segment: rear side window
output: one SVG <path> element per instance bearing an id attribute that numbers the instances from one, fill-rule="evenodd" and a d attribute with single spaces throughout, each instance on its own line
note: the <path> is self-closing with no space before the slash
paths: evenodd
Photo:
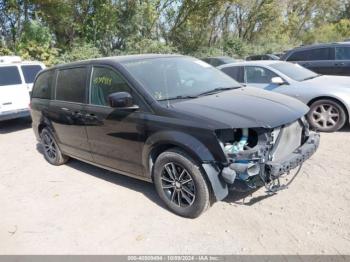
<path id="1" fill-rule="evenodd" d="M 335 56 L 336 60 L 350 60 L 350 47 L 336 47 L 335 52 Z"/>
<path id="2" fill-rule="evenodd" d="M 57 79 L 56 90 L 56 99 L 59 100 L 73 102 L 84 103 L 86 100 L 86 87 L 87 67 L 80 67 L 76 68 L 65 69 L 59 70 Z"/>
<path id="3" fill-rule="evenodd" d="M 22 83 L 18 68 L 16 67 L 18 66 L 6 66 L 4 67 L 0 67 L 0 86 L 11 85 L 21 84 Z"/>
<path id="4" fill-rule="evenodd" d="M 307 58 L 308 61 L 319 60 L 331 60 L 331 48 L 317 48 L 319 49 L 315 49 L 309 50 L 309 52 Z"/>
<path id="5" fill-rule="evenodd" d="M 21 67 L 25 81 L 25 83 L 33 83 L 36 76 L 40 70 L 42 70 L 41 66 L 39 65 L 23 65 Z"/>
<path id="6" fill-rule="evenodd" d="M 35 82 L 33 89 L 32 96 L 34 98 L 49 99 L 51 98 L 52 82 L 54 71 L 47 71 L 38 76 L 38 77 Z"/>
<path id="7" fill-rule="evenodd" d="M 293 53 L 292 52 L 292 56 L 291 54 L 287 59 L 287 61 L 306 61 L 307 59 L 308 51 L 298 51 Z"/>
<path id="8" fill-rule="evenodd" d="M 226 67 L 221 69 L 224 73 L 228 75 L 237 81 L 241 83 L 245 82 L 244 81 L 244 72 L 243 67 L 239 66 L 236 66 L 232 67 Z"/>
<path id="9" fill-rule="evenodd" d="M 315 48 L 317 49 L 313 49 L 307 50 L 294 52 L 291 56 L 288 57 L 287 61 L 307 61 L 326 60 L 332 60 L 332 52 L 331 48 Z"/>

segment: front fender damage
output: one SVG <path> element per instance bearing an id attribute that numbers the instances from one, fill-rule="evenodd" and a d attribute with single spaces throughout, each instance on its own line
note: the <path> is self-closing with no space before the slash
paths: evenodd
<path id="1" fill-rule="evenodd" d="M 218 201 L 227 196 L 229 190 L 244 192 L 251 191 L 260 187 L 265 186 L 268 192 L 275 192 L 284 188 L 284 185 L 280 185 L 279 178 L 285 174 L 289 174 L 290 171 L 301 166 L 303 162 L 310 158 L 316 151 L 319 145 L 320 137 L 318 133 L 309 131 L 307 123 L 302 119 L 273 129 L 260 128 L 249 131 L 249 136 L 247 131 L 236 129 L 231 131 L 231 139 L 227 130 L 221 130 L 217 132 L 218 139 L 228 159 L 228 165 L 220 167 L 214 164 L 203 166 L 213 187 L 213 191 Z M 244 141 L 245 145 L 237 151 L 240 142 Z M 243 140 L 244 134 L 247 134 L 248 138 Z"/>

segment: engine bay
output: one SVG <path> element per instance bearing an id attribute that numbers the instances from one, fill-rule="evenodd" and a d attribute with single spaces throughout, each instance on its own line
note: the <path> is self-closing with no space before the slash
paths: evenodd
<path id="1" fill-rule="evenodd" d="M 297 167 L 308 155 L 308 151 L 299 156 L 296 151 L 306 140 L 308 136 L 308 127 L 302 119 L 290 123 L 273 129 L 259 128 L 248 128 L 217 130 L 216 134 L 221 147 L 229 162 L 229 169 L 223 169 L 222 176 L 230 182 L 234 181 L 232 188 L 239 191 L 245 191 L 259 187 L 264 186 L 268 189 L 279 187 L 282 188 L 279 182 L 279 177 L 284 174 Z M 313 147 L 308 150 L 312 151 Z"/>

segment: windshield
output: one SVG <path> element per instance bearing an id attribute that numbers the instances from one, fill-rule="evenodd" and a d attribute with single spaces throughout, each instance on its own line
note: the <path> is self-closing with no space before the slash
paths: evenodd
<path id="1" fill-rule="evenodd" d="M 279 62 L 281 63 L 276 63 L 270 64 L 270 68 L 271 67 L 279 71 L 294 80 L 299 81 L 303 81 L 309 79 L 315 78 L 315 77 L 319 76 L 319 75 L 297 64 L 290 63 L 286 62 Z"/>
<path id="2" fill-rule="evenodd" d="M 164 100 L 177 98 L 194 97 L 213 90 L 222 90 L 230 88 L 236 88 L 240 87 L 240 84 L 217 69 L 200 60 L 189 57 L 165 57 L 163 58 L 158 58 L 124 62 L 122 63 L 126 68 L 144 87 L 156 100 Z"/>

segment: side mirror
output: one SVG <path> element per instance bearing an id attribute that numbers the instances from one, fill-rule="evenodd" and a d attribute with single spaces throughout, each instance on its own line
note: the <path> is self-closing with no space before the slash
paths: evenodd
<path id="1" fill-rule="evenodd" d="M 136 109 L 140 108 L 138 106 L 134 104 L 132 97 L 128 92 L 117 92 L 110 94 L 108 97 L 109 105 L 114 108 L 127 109 Z"/>
<path id="2" fill-rule="evenodd" d="M 271 83 L 273 84 L 282 85 L 287 83 L 280 77 L 275 77 L 271 78 Z"/>

